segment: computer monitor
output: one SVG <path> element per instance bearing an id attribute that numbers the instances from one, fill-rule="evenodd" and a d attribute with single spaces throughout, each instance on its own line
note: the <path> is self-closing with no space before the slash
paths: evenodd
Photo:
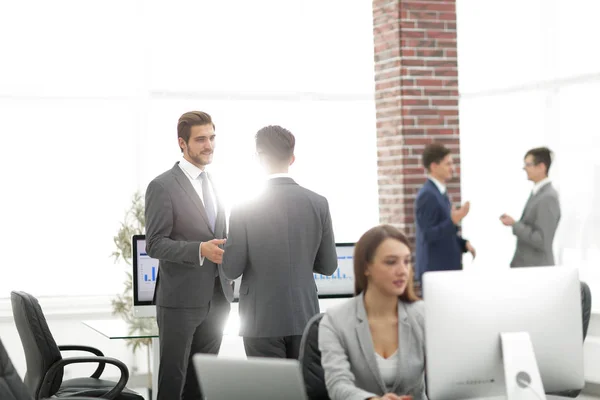
<path id="1" fill-rule="evenodd" d="M 149 257 L 146 251 L 146 244 L 145 235 L 134 235 L 132 238 L 132 258 L 133 272 L 132 276 L 133 284 L 133 311 L 135 317 L 156 317 L 156 308 L 152 303 L 154 295 L 157 273 L 158 275 L 158 260 Z"/>
<path id="2" fill-rule="evenodd" d="M 544 399 L 544 393 L 584 387 L 583 363 L 583 343 L 580 283 L 577 269 L 557 266 L 493 270 L 429 272 L 424 274 L 426 361 L 428 393 L 431 400 L 448 400 L 502 396 L 510 398 Z"/>
<path id="3" fill-rule="evenodd" d="M 354 296 L 354 275 L 353 260 L 355 243 L 336 243 L 336 248 L 338 263 L 338 267 L 334 274 L 329 276 L 313 273 L 317 289 L 319 298 L 350 297 Z"/>
<path id="4" fill-rule="evenodd" d="M 153 317 L 157 314 L 152 302 L 155 289 L 156 277 L 158 273 L 158 260 L 149 257 L 145 250 L 146 244 L 145 235 L 134 235 L 132 239 L 133 281 L 134 317 Z M 351 297 L 354 293 L 354 278 L 353 261 L 354 243 L 336 243 L 336 247 L 338 262 L 338 268 L 331 277 L 319 274 L 313 274 L 320 298 Z M 241 281 L 241 277 L 236 280 L 234 287 L 234 300 L 239 299 L 239 289 Z"/>

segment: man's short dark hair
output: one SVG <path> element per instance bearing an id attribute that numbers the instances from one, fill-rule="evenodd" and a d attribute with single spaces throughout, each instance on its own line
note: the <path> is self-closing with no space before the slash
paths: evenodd
<path id="1" fill-rule="evenodd" d="M 214 130 L 215 129 L 215 125 L 212 120 L 211 116 L 207 113 L 199 111 L 192 111 L 184 113 L 179 119 L 177 126 L 178 137 L 183 138 L 186 144 L 189 143 L 191 132 L 191 126 L 199 126 L 212 124 Z M 183 152 L 183 149 L 180 150 Z"/>
<path id="2" fill-rule="evenodd" d="M 287 161 L 294 155 L 295 137 L 291 132 L 281 126 L 271 125 L 263 128 L 258 131 L 255 138 L 257 150 L 264 152 L 268 156 L 278 161 Z"/>
<path id="3" fill-rule="evenodd" d="M 542 163 L 546 166 L 546 175 L 548 175 L 549 171 L 552 161 L 552 153 L 550 149 L 546 147 L 540 147 L 529 150 L 526 154 L 525 159 L 528 155 L 533 157 L 533 161 L 535 165 Z"/>
<path id="4" fill-rule="evenodd" d="M 432 163 L 438 164 L 447 156 L 452 152 L 443 145 L 438 143 L 433 143 L 428 145 L 427 145 L 423 152 L 422 157 L 422 161 L 425 168 L 429 171 Z"/>

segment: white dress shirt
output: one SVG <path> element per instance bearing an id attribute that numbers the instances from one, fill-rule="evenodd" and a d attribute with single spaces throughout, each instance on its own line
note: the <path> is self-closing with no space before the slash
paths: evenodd
<path id="1" fill-rule="evenodd" d="M 291 178 L 291 175 L 288 173 L 277 173 L 273 174 L 269 174 L 267 178 L 268 180 L 278 178 Z"/>
<path id="2" fill-rule="evenodd" d="M 204 199 L 202 187 L 202 179 L 200 176 L 203 171 L 199 168 L 184 158 L 183 157 L 179 164 L 179 166 L 184 173 L 188 178 L 199 197 L 204 206 Z M 215 217 L 217 214 L 217 204 L 216 197 L 213 189 L 209 179 L 208 185 L 215 209 Z M 200 264 L 202 267 L 205 257 L 202 257 L 201 250 L 201 243 L 199 248 L 200 260 Z"/>
<path id="3" fill-rule="evenodd" d="M 532 191 L 532 195 L 536 195 L 542 187 L 549 183 L 550 183 L 550 178 L 547 177 L 534 184 Z"/>

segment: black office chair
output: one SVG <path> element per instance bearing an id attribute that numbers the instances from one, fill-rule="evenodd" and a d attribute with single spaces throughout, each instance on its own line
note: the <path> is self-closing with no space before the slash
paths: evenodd
<path id="1" fill-rule="evenodd" d="M 583 333 L 583 340 L 585 341 L 589 325 L 591 314 L 592 302 L 592 298 L 591 291 L 588 285 L 584 282 L 580 282 L 581 284 L 581 289 L 582 311 Z"/>
<path id="2" fill-rule="evenodd" d="M 591 314 L 592 298 L 591 291 L 588 285 L 584 282 L 580 282 L 581 291 L 582 313 L 583 335 L 583 341 L 585 341 L 589 325 Z M 568 397 L 573 398 L 578 397 L 581 392 L 581 389 L 574 389 L 560 392 L 546 393 L 548 395 L 554 395 L 564 397 Z"/>
<path id="3" fill-rule="evenodd" d="M 321 353 L 318 346 L 318 336 L 319 324 L 324 314 L 320 313 L 311 318 L 305 327 L 301 341 L 299 355 L 299 361 L 301 365 L 301 369 L 307 393 L 309 400 L 330 400 L 325 383 L 324 372 L 321 363 Z"/>
<path id="4" fill-rule="evenodd" d="M 12 291 L 11 298 L 14 319 L 25 352 L 27 367 L 27 371 L 24 382 L 36 400 L 53 396 L 59 398 L 75 396 L 121 400 L 143 400 L 143 397 L 125 387 L 129 377 L 129 371 L 125 364 L 113 358 L 105 357 L 101 351 L 92 347 L 76 345 L 57 346 L 48 326 L 38 301 L 35 297 L 27 293 Z M 63 380 L 64 366 L 72 363 L 97 363 L 98 367 L 91 377 Z M 120 370 L 121 376 L 118 382 L 107 381 L 99 379 L 105 367 L 106 363 L 114 365 Z M 91 357 L 78 357 L 62 358 L 61 351 L 86 351 L 95 355 Z"/>
<path id="5" fill-rule="evenodd" d="M 5 400 L 33 400 L 30 394 L 14 367 L 1 340 L 0 341 L 0 399 Z M 86 397 L 70 397 L 69 400 L 94 400 L 94 398 Z"/>

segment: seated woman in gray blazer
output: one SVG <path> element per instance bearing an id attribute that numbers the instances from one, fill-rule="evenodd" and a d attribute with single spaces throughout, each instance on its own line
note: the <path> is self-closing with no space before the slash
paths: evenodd
<path id="1" fill-rule="evenodd" d="M 357 400 L 374 399 L 397 400 L 405 396 L 412 396 L 414 400 L 426 400 L 424 372 L 425 361 L 424 322 L 424 305 L 414 293 L 410 246 L 406 236 L 399 230 L 389 225 L 381 225 L 368 230 L 356 244 L 354 253 L 355 297 L 344 303 L 328 309 L 319 326 L 319 346 L 328 394 L 332 400 Z"/>

